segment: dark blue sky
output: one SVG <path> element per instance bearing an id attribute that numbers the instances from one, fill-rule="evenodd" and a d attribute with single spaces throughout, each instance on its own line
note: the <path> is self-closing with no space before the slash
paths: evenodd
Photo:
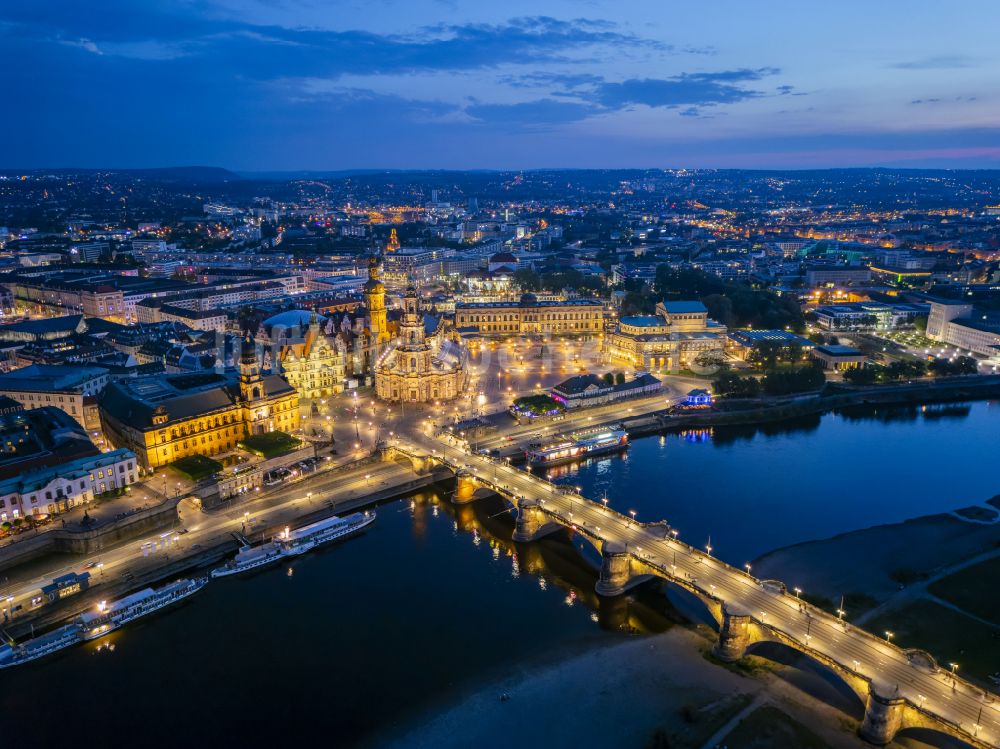
<path id="1" fill-rule="evenodd" d="M 510 0 L 488 3 L 441 0 L 7 0 L 0 4 L 0 85 L 6 105 L 0 124 L 0 167 L 216 165 L 237 169 L 652 167 L 1000 166 L 1000 55 L 995 39 L 1000 9 L 992 0 L 966 0 L 952 6 L 921 0 L 843 0 L 839 3 L 647 0 Z"/>

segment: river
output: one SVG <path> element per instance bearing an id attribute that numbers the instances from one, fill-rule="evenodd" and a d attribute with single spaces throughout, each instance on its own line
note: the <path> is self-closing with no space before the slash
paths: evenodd
<path id="1" fill-rule="evenodd" d="M 308 744 L 347 746 L 400 725 L 488 680 L 614 638 L 667 629 L 680 618 L 654 586 L 617 601 L 600 601 L 592 594 L 596 573 L 575 541 L 560 536 L 515 549 L 509 540 L 513 522 L 500 503 L 487 500 L 454 510 L 440 495 L 425 494 L 381 506 L 376 526 L 361 537 L 249 576 L 216 580 L 185 604 L 131 625 L 101 641 L 71 649 L 47 660 L 0 673 L 4 743 L 13 746 L 134 746 Z M 689 543 L 704 546 L 711 535 L 712 552 L 737 565 L 778 546 L 978 503 L 999 492 L 994 476 L 976 467 L 991 466 L 1000 419 L 1000 403 L 982 402 L 964 406 L 863 409 L 758 429 L 724 429 L 637 439 L 627 453 L 553 471 L 556 480 L 577 485 L 622 511 L 635 510 L 640 520 L 668 519 Z"/>

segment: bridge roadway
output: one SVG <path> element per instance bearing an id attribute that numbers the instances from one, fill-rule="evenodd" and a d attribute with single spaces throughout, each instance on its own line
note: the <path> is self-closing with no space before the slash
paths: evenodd
<path id="1" fill-rule="evenodd" d="M 537 501 L 544 517 L 586 536 L 600 548 L 611 541 L 623 546 L 634 568 L 661 576 L 701 595 L 749 615 L 756 625 L 771 636 L 760 638 L 794 642 L 796 648 L 820 661 L 837 663 L 849 684 L 852 676 L 876 685 L 880 693 L 905 698 L 909 708 L 933 720 L 946 723 L 950 733 L 975 746 L 1000 746 L 1000 699 L 943 668 L 933 669 L 911 663 L 905 650 L 804 602 L 780 588 L 767 584 L 705 552 L 675 539 L 666 523 L 645 524 L 605 506 L 559 487 L 529 473 L 432 438 L 410 432 L 416 446 L 399 445 L 404 452 L 431 457 L 453 469 L 471 472 L 478 482 L 501 493 L 516 505 L 519 497 Z"/>

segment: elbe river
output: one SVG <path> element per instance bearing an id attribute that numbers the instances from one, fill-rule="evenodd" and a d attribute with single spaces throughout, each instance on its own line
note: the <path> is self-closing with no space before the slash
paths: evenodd
<path id="1" fill-rule="evenodd" d="M 1 743 L 13 747 L 111 746 L 160 747 L 228 745 L 348 746 L 418 718 L 493 679 L 605 640 L 664 630 L 681 619 L 655 586 L 613 601 L 597 601 L 593 551 L 565 535 L 515 547 L 510 540 L 513 520 L 499 501 L 486 500 L 455 509 L 444 496 L 430 493 L 380 506 L 377 522 L 365 535 L 253 574 L 216 580 L 185 603 L 135 623 L 102 640 L 71 648 L 49 659 L 0 672 Z M 645 520 L 667 519 L 688 543 L 704 547 L 710 536 L 714 554 L 737 566 L 776 547 L 979 503 L 1000 492 L 994 463 L 1000 426 L 1000 402 L 908 408 L 863 408 L 761 428 L 719 429 L 641 438 L 625 454 L 552 470 L 555 480 L 579 486 L 590 497 L 608 496 L 611 506 Z"/>

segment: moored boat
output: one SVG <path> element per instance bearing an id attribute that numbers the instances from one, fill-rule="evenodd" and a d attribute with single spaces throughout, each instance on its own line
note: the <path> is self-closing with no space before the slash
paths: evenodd
<path id="1" fill-rule="evenodd" d="M 272 541 L 256 547 L 246 545 L 241 547 L 234 558 L 221 567 L 213 569 L 209 575 L 214 578 L 237 574 L 267 565 L 280 560 L 285 554 L 282 548 Z"/>
<path id="2" fill-rule="evenodd" d="M 345 517 L 334 516 L 294 530 L 287 528 L 273 540 L 282 550 L 284 556 L 292 556 L 304 553 L 322 544 L 338 539 L 342 539 L 360 532 L 373 522 L 376 516 L 374 512 L 364 512 L 349 515 Z"/>
<path id="3" fill-rule="evenodd" d="M 84 638 L 80 624 L 74 623 L 59 628 L 48 633 L 17 644 L 6 644 L 0 647 L 0 669 L 32 661 L 49 655 L 79 642 Z"/>
<path id="4" fill-rule="evenodd" d="M 624 428 L 600 428 L 573 433 L 559 438 L 550 443 L 539 445 L 525 452 L 528 466 L 550 466 L 625 449 L 628 445 L 628 436 Z"/>
<path id="5" fill-rule="evenodd" d="M 180 579 L 159 589 L 147 588 L 108 604 L 102 601 L 94 611 L 85 612 L 78 619 L 84 640 L 92 640 L 103 636 L 125 624 L 178 602 L 198 591 L 207 584 L 209 578 Z"/>

